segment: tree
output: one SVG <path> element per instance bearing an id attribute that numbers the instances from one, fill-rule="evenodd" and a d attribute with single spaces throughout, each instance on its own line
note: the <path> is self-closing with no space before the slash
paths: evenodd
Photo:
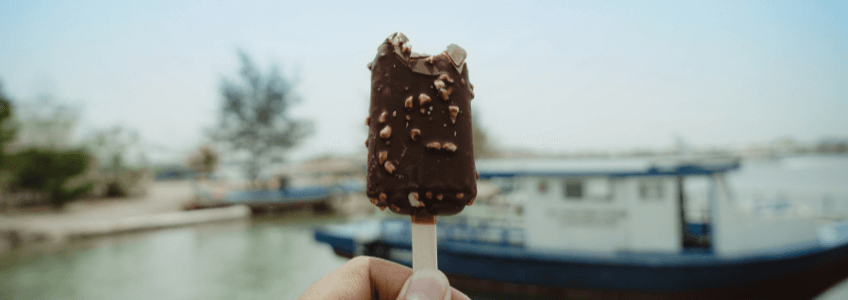
<path id="1" fill-rule="evenodd" d="M 219 121 L 216 127 L 209 131 L 210 138 L 236 154 L 246 157 L 243 162 L 243 170 L 252 183 L 255 183 L 263 167 L 275 162 L 282 162 L 286 151 L 294 146 L 312 132 L 311 121 L 299 120 L 288 115 L 289 108 L 300 100 L 294 90 L 294 83 L 283 78 L 276 67 L 272 66 L 268 74 L 263 75 L 246 53 L 238 52 L 242 64 L 239 80 L 224 78 L 220 86 L 223 99 Z"/>
<path id="2" fill-rule="evenodd" d="M 17 120 L 13 129 L 9 123 L 12 113 L 9 101 L 0 92 L 0 150 L 8 142 L 12 142 L 14 154 L 7 156 L 3 162 L 12 176 L 10 187 L 14 190 L 27 190 L 45 193 L 50 203 L 56 208 L 61 208 L 68 202 L 85 195 L 92 188 L 92 183 L 72 184 L 71 179 L 83 174 L 88 169 L 90 158 L 86 152 L 79 150 L 62 150 L 68 147 L 71 133 L 78 116 L 77 110 L 71 107 L 55 103 L 48 94 L 42 95 L 37 103 L 24 104 L 16 107 Z"/>
<path id="3" fill-rule="evenodd" d="M 194 171 L 205 176 L 208 176 L 208 174 L 213 172 L 217 166 L 219 158 L 218 153 L 214 151 L 211 147 L 207 146 L 201 146 L 198 150 L 189 160 L 189 167 Z"/>
<path id="4" fill-rule="evenodd" d="M 2 84 L 0 84 L 0 167 L 2 167 L 4 163 L 5 145 L 7 143 L 13 139 L 15 131 L 13 127 L 11 122 L 12 114 L 12 108 L 11 101 L 3 92 L 2 88 Z"/>
<path id="5" fill-rule="evenodd" d="M 11 170 L 15 173 L 12 186 L 16 188 L 43 192 L 47 193 L 49 201 L 56 209 L 61 208 L 68 202 L 81 197 L 89 192 L 93 186 L 90 182 L 76 186 L 68 186 L 69 180 L 84 173 L 89 165 L 89 156 L 86 152 L 78 150 L 61 151 L 33 148 L 16 153 L 10 157 Z"/>

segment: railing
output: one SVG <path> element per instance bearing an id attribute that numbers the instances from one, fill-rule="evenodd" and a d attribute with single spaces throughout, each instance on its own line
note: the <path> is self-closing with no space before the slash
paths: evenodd
<path id="1" fill-rule="evenodd" d="M 790 215 L 820 219 L 826 219 L 839 220 L 848 218 L 848 192 L 844 191 L 787 190 L 771 191 L 766 191 L 754 189 L 737 190 L 733 195 L 734 202 L 745 211 L 761 215 Z"/>
<path id="2" fill-rule="evenodd" d="M 763 216 L 788 217 L 798 217 L 816 219 L 837 220 L 848 219 L 848 191 L 803 190 L 799 189 L 792 190 L 752 189 L 737 189 L 731 191 L 729 196 L 731 204 L 736 207 L 742 212 Z M 692 222 L 709 222 L 709 214 L 708 193 L 701 190 L 687 191 L 685 206 L 687 221 Z"/>
<path id="3" fill-rule="evenodd" d="M 438 235 L 439 242 L 461 242 L 500 245 L 520 246 L 524 245 L 524 230 L 519 227 L 513 226 L 506 226 L 503 224 L 494 224 L 497 220 L 455 218 L 447 219 L 438 223 Z M 381 236 L 387 238 L 394 240 L 409 240 L 410 236 L 411 224 L 409 220 L 401 219 L 390 219 L 381 222 Z"/>

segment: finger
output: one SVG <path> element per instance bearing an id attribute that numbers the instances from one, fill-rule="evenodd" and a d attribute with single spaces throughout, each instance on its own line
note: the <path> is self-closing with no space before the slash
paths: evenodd
<path id="1" fill-rule="evenodd" d="M 448 280 L 443 273 L 436 270 L 425 269 L 414 272 L 405 283 L 399 294 L 397 299 L 433 300 L 451 300 L 451 294 L 447 292 L 449 285 Z"/>
<path id="2" fill-rule="evenodd" d="M 405 283 L 413 274 L 412 269 L 407 267 L 384 259 L 368 257 L 368 265 L 369 273 L 373 290 L 376 294 L 374 299 L 393 300 L 397 298 Z"/>
<path id="3" fill-rule="evenodd" d="M 455 288 L 451 287 L 451 300 L 470 300 L 470 297 L 469 297 Z"/>
<path id="4" fill-rule="evenodd" d="M 393 262 L 377 258 L 361 256 L 353 259 L 326 275 L 307 290 L 297 299 L 334 299 L 369 300 L 373 299 L 394 300 L 400 295 L 404 285 L 413 274 L 412 269 Z M 458 300 L 470 299 L 468 297 L 455 289 L 451 288 L 451 300 Z"/>
<path id="5" fill-rule="evenodd" d="M 423 270 L 415 272 L 405 283 L 399 294 L 397 299 L 446 300 L 471 300 L 468 296 L 452 287 L 448 290 L 449 284 L 447 277 L 441 272 L 437 270 Z M 451 292 L 446 293 L 446 289 Z"/>
<path id="6" fill-rule="evenodd" d="M 366 257 L 358 257 L 350 260 L 341 266 L 330 272 L 304 292 L 298 299 L 328 299 L 371 300 L 372 290 L 372 286 L 369 268 L 370 259 Z"/>

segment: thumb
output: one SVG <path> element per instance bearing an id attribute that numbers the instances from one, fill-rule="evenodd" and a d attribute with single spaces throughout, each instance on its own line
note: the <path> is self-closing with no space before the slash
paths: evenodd
<path id="1" fill-rule="evenodd" d="M 407 300 L 451 300 L 451 295 L 449 288 L 449 283 L 447 277 L 440 271 L 432 269 L 425 269 L 414 272 L 412 276 L 407 280 L 398 296 L 398 299 Z"/>

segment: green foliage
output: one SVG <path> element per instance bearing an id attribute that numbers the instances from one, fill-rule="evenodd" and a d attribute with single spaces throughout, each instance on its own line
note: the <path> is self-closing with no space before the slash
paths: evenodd
<path id="1" fill-rule="evenodd" d="M 15 131 L 11 123 L 12 113 L 12 109 L 11 100 L 6 97 L 2 90 L 2 85 L 0 85 L 0 167 L 2 167 L 4 163 L 4 145 L 13 139 Z"/>
<path id="2" fill-rule="evenodd" d="M 12 186 L 15 188 L 46 192 L 49 196 L 50 203 L 55 207 L 60 208 L 67 203 L 88 193 L 92 187 L 91 183 L 84 184 L 76 187 L 67 187 L 67 182 L 72 178 L 82 174 L 86 171 L 89 165 L 89 156 L 86 152 L 77 150 L 71 151 L 59 151 L 39 149 L 29 149 L 10 156 L 9 163 L 14 176 Z"/>

